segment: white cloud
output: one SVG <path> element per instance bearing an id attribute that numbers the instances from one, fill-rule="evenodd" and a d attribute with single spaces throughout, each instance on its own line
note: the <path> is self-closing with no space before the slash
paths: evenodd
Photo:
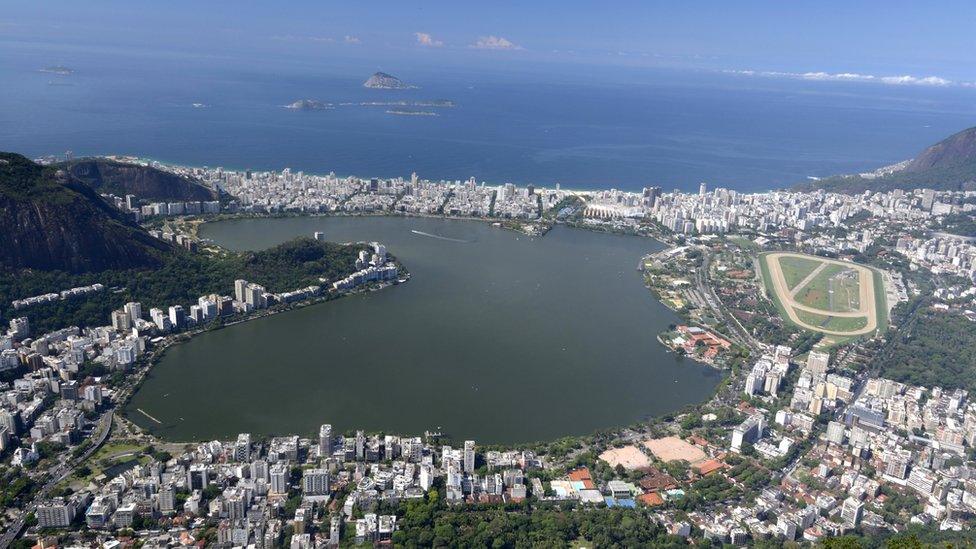
<path id="1" fill-rule="evenodd" d="M 416 32 L 415 35 L 418 44 L 422 46 L 429 47 L 440 47 L 444 45 L 443 41 L 433 38 L 431 34 L 422 32 Z"/>
<path id="2" fill-rule="evenodd" d="M 354 36 L 346 35 L 344 38 L 344 42 L 348 44 L 359 44 L 362 42 L 361 41 L 358 37 Z"/>
<path id="3" fill-rule="evenodd" d="M 974 83 L 966 82 L 957 82 L 936 76 L 921 77 L 909 75 L 881 76 L 857 73 L 797 72 L 769 71 L 739 70 L 728 70 L 727 73 L 748 76 L 776 77 L 818 81 L 872 82 L 893 85 L 907 85 L 943 87 L 957 85 L 969 87 Z"/>
<path id="4" fill-rule="evenodd" d="M 881 77 L 881 81 L 891 84 L 911 84 L 937 86 L 947 86 L 955 83 L 950 80 L 939 77 L 933 76 L 924 77 L 920 78 L 908 75 L 904 76 L 897 76 Z"/>
<path id="5" fill-rule="evenodd" d="M 481 37 L 473 44 L 470 47 L 478 49 L 499 50 L 520 50 L 524 48 L 503 37 L 499 37 L 490 35 L 489 36 Z"/>

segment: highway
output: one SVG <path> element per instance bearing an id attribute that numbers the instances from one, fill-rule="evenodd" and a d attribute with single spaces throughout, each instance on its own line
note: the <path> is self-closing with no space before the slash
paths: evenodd
<path id="1" fill-rule="evenodd" d="M 739 322 L 735 316 L 727 312 L 719 297 L 715 293 L 713 284 L 708 280 L 712 258 L 712 252 L 708 250 L 703 250 L 702 263 L 695 275 L 695 286 L 717 319 L 724 322 L 728 329 L 730 338 L 740 345 L 758 353 L 762 353 L 766 346 L 754 338 Z"/>
<path id="2" fill-rule="evenodd" d="M 25 507 L 20 516 L 0 537 L 0 549 L 5 549 L 18 537 L 25 527 L 27 516 L 36 510 L 38 502 L 43 501 L 55 486 L 71 474 L 75 466 L 87 460 L 94 452 L 98 450 L 108 437 L 111 431 L 115 412 L 109 409 L 100 419 L 96 428 L 99 433 L 98 438 L 94 440 L 92 444 L 82 455 L 75 459 L 66 461 L 49 471 L 50 478 L 35 495 L 32 501 Z"/>

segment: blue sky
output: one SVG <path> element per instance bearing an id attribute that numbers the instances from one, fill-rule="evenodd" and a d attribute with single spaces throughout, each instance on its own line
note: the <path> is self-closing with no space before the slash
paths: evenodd
<path id="1" fill-rule="evenodd" d="M 140 48 L 219 56 L 294 56 L 369 59 L 382 63 L 409 61 L 432 64 L 501 65 L 508 63 L 572 63 L 747 70 L 788 75 L 816 72 L 879 76 L 934 76 L 955 82 L 976 80 L 976 2 L 826 1 L 589 2 L 585 1 L 486 2 L 430 1 L 419 2 L 239 1 L 148 1 L 6 0 L 0 16 L 0 54 L 5 42 L 35 42 L 97 48 Z"/>

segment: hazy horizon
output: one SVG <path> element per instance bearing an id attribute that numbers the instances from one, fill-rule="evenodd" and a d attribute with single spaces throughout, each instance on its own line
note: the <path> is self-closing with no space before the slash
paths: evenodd
<path id="1" fill-rule="evenodd" d="M 965 1 L 941 2 L 936 6 L 886 2 L 791 4 L 701 2 L 690 5 L 656 2 L 616 2 L 612 7 L 589 2 L 557 2 L 462 4 L 441 1 L 419 4 L 364 5 L 297 1 L 282 7 L 259 2 L 190 2 L 183 0 L 163 4 L 110 1 L 93 4 L 60 0 L 41 2 L 8 1 L 0 18 L 0 53 L 12 42 L 25 41 L 53 46 L 158 50 L 202 56 L 304 57 L 371 61 L 378 66 L 421 63 L 503 68 L 512 63 L 566 63 L 593 66 L 615 65 L 718 70 L 885 77 L 935 78 L 934 82 L 973 83 L 976 79 L 976 40 L 972 32 L 976 5 Z"/>

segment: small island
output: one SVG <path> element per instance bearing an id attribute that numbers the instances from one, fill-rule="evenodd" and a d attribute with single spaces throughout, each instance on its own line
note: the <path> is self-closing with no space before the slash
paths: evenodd
<path id="1" fill-rule="evenodd" d="M 345 102 L 337 104 L 341 106 L 388 107 L 423 107 L 446 108 L 452 108 L 456 107 L 456 102 L 449 100 L 417 101 L 396 100 L 398 101 L 380 101 L 358 102 Z"/>
<path id="2" fill-rule="evenodd" d="M 290 104 L 284 106 L 284 108 L 295 110 L 310 111 L 317 111 L 334 109 L 334 107 L 331 103 L 327 103 L 316 100 L 308 99 L 304 99 L 300 100 L 297 100 Z"/>
<path id="3" fill-rule="evenodd" d="M 376 89 L 413 89 L 417 87 L 409 85 L 398 78 L 392 75 L 382 72 L 377 72 L 364 82 L 363 86 L 367 88 Z"/>
<path id="4" fill-rule="evenodd" d="M 73 69 L 62 65 L 55 65 L 39 69 L 39 72 L 55 74 L 65 76 L 73 74 Z"/>
<path id="5" fill-rule="evenodd" d="M 440 116 L 439 113 L 434 112 L 430 111 L 414 110 L 400 109 L 392 109 L 384 111 L 388 114 L 404 116 L 431 116 L 433 117 Z"/>

